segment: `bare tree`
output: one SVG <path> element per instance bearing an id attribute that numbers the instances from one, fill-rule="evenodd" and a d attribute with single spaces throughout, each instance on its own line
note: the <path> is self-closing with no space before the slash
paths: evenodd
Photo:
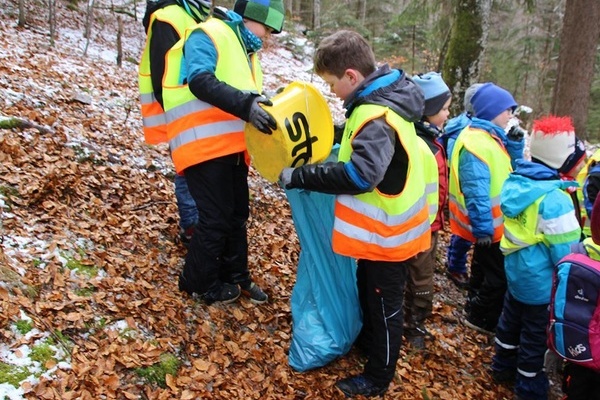
<path id="1" fill-rule="evenodd" d="M 50 46 L 54 46 L 55 42 L 56 20 L 56 0 L 48 0 L 49 17 L 50 39 Z"/>
<path id="2" fill-rule="evenodd" d="M 359 20 L 360 24 L 364 26 L 366 22 L 367 5 L 367 1 L 365 0 L 358 0 L 358 14 L 357 19 Z"/>
<path id="3" fill-rule="evenodd" d="M 454 112 L 460 112 L 465 90 L 478 79 L 487 39 L 487 32 L 488 20 L 491 7 L 491 0 L 461 0 L 456 1 L 447 52 L 443 64 L 443 75 L 453 94 L 452 108 Z"/>
<path id="4" fill-rule="evenodd" d="M 86 45 L 84 51 L 84 56 L 87 55 L 87 52 L 89 45 L 91 37 L 91 29 L 93 18 L 93 11 L 95 0 L 88 0 L 88 2 L 86 20 L 84 36 L 86 39 Z"/>
<path id="5" fill-rule="evenodd" d="M 24 0 L 19 0 L 18 5 L 19 12 L 18 17 L 18 26 L 20 27 L 24 27 L 25 25 L 25 9 Z"/>
<path id="6" fill-rule="evenodd" d="M 123 55 L 122 44 L 123 26 L 123 22 L 121 16 L 118 16 L 117 19 L 118 24 L 118 28 L 116 40 L 117 54 L 117 64 L 120 68 L 122 64 Z"/>
<path id="7" fill-rule="evenodd" d="M 321 1 L 319 0 L 313 0 L 313 29 L 319 29 L 321 25 L 321 14 L 320 16 L 321 10 Z"/>
<path id="8" fill-rule="evenodd" d="M 554 89 L 552 105 L 552 112 L 557 115 L 572 116 L 577 135 L 587 140 L 587 124 L 591 85 L 594 77 L 594 65 L 597 54 L 597 48 L 600 38 L 600 0 L 567 0 L 560 42 L 560 47 L 558 63 L 557 79 Z"/>

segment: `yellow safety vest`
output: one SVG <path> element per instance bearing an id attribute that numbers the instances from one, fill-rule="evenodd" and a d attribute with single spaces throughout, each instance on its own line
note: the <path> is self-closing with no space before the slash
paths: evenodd
<path id="1" fill-rule="evenodd" d="M 472 232 L 472 227 L 466 206 L 464 195 L 461 189 L 459 175 L 459 162 L 460 154 L 464 148 L 473 154 L 488 166 L 490 173 L 490 197 L 494 231 L 493 242 L 500 242 L 503 232 L 503 218 L 500 206 L 500 195 L 503 183 L 508 177 L 512 170 L 510 157 L 503 145 L 493 138 L 487 131 L 475 128 L 465 127 L 456 140 L 450 164 L 449 199 L 450 220 L 451 232 L 475 243 L 476 239 Z"/>
<path id="2" fill-rule="evenodd" d="M 522 213 L 515 217 L 504 216 L 504 232 L 500 244 L 501 251 L 505 254 L 509 254 L 521 249 L 527 247 L 544 242 L 549 242 L 549 238 L 542 233 L 536 233 L 539 220 L 539 207 L 546 195 L 544 194 L 533 203 L 526 208 Z M 563 191 L 562 194 L 569 203 L 571 199 L 569 194 Z M 579 238 L 579 228 L 575 233 Z"/>
<path id="3" fill-rule="evenodd" d="M 344 137 L 340 146 L 338 160 L 345 162 L 349 161 L 353 152 L 352 141 L 357 132 L 368 122 L 377 118 L 385 117 L 386 121 L 395 131 L 409 158 L 408 174 L 404 190 L 396 195 L 383 194 L 376 189 L 370 192 L 357 195 L 336 195 L 335 214 L 332 244 L 334 252 L 354 258 L 378 261 L 403 261 L 429 248 L 431 244 L 430 226 L 428 208 L 425 191 L 426 186 L 423 169 L 418 167 L 422 161 L 422 157 L 413 123 L 408 122 L 386 107 L 375 105 L 363 105 L 356 108 L 352 113 L 346 124 Z M 353 131 L 352 137 L 347 136 Z"/>
<path id="4" fill-rule="evenodd" d="M 588 256 L 594 260 L 599 261 L 600 261 L 600 245 L 595 244 L 592 239 L 593 238 L 586 238 L 583 242 L 584 247 L 588 253 Z"/>
<path id="5" fill-rule="evenodd" d="M 585 208 L 583 192 L 583 187 L 588 174 L 589 169 L 593 161 L 594 162 L 600 162 L 600 149 L 598 149 L 587 161 L 585 165 L 578 174 L 576 179 L 579 184 L 576 193 L 577 197 L 580 207 L 580 213 L 583 224 L 583 232 L 586 237 L 591 236 L 591 232 L 590 221 L 587 217 L 587 212 Z"/>
<path id="6" fill-rule="evenodd" d="M 151 75 L 150 50 L 150 45 L 152 38 L 152 27 L 155 21 L 160 21 L 170 24 L 176 31 L 179 37 L 182 38 L 186 28 L 196 24 L 195 20 L 186 13 L 185 10 L 178 5 L 174 4 L 160 9 L 154 12 L 150 17 L 149 28 L 147 34 L 146 42 L 139 65 L 138 80 L 141 104 L 141 111 L 143 122 L 143 129 L 145 141 L 150 144 L 155 144 L 162 143 L 167 141 L 167 131 L 166 118 L 162 107 L 155 97 Z M 155 38 L 155 40 L 160 40 L 160 38 Z"/>
<path id="7" fill-rule="evenodd" d="M 210 18 L 204 22 L 187 29 L 183 38 L 168 51 L 166 58 L 166 70 L 163 82 L 163 102 L 168 124 L 167 134 L 172 157 L 176 170 L 179 174 L 188 167 L 209 160 L 228 155 L 246 151 L 244 135 L 244 121 L 218 108 L 195 97 L 186 84 L 182 83 L 181 74 L 184 43 L 195 29 L 201 29 L 211 38 L 217 51 L 217 61 L 215 76 L 220 80 L 244 92 L 260 93 L 262 89 L 262 73 L 258 57 L 253 53 L 249 58 L 238 36 L 226 23 L 217 18 Z"/>
<path id="8" fill-rule="evenodd" d="M 439 173 L 437 160 L 431 149 L 424 139 L 418 136 L 417 136 L 419 148 L 422 154 L 423 160 L 422 168 L 424 173 L 426 198 L 428 203 L 429 217 L 430 224 L 433 224 L 437 215 L 439 207 Z"/>

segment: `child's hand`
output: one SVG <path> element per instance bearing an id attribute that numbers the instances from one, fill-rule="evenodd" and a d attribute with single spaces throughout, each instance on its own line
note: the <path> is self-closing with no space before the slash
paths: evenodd
<path id="1" fill-rule="evenodd" d="M 253 101 L 251 105 L 249 116 L 249 122 L 253 125 L 260 131 L 266 134 L 272 134 L 272 130 L 276 129 L 277 125 L 275 119 L 265 110 L 258 104 L 262 104 L 261 103 L 272 107 L 271 101 L 266 98 L 262 96 L 257 96 Z"/>
<path id="2" fill-rule="evenodd" d="M 292 188 L 291 183 L 292 179 L 292 175 L 295 168 L 284 168 L 280 174 L 279 177 L 279 182 L 282 187 L 286 189 L 288 189 Z"/>

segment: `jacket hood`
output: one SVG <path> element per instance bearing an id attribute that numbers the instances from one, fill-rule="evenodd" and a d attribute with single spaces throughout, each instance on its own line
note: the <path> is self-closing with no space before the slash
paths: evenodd
<path id="1" fill-rule="evenodd" d="M 420 120 L 423 114 L 424 106 L 424 96 L 422 91 L 402 70 L 390 69 L 389 65 L 384 65 L 368 76 L 343 105 L 347 109 L 346 116 L 350 115 L 354 107 L 365 104 L 373 104 L 388 107 L 410 122 L 416 122 Z"/>
<path id="2" fill-rule="evenodd" d="M 504 215 L 513 218 L 517 216 L 538 199 L 547 193 L 557 189 L 561 190 L 565 190 L 570 187 L 578 187 L 577 183 L 573 181 L 565 181 L 561 180 L 556 170 L 551 169 L 541 164 L 523 160 L 516 160 L 517 170 L 510 174 L 504 184 L 501 195 L 501 209 Z"/>
<path id="3" fill-rule="evenodd" d="M 146 32 L 148 29 L 150 20 L 150 16 L 156 11 L 160 9 L 168 6 L 177 4 L 175 0 L 159 0 L 157 1 L 149 1 L 147 2 L 145 14 L 142 20 L 143 25 Z"/>
<path id="4" fill-rule="evenodd" d="M 456 138 L 461 131 L 466 127 L 472 123 L 471 118 L 465 113 L 463 113 L 447 121 L 446 126 L 445 124 L 444 131 L 445 131 L 444 136 L 450 138 Z"/>

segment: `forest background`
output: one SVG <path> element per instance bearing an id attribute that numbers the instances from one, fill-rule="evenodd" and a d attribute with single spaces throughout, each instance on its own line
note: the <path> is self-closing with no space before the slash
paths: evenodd
<path id="1" fill-rule="evenodd" d="M 578 136 L 593 142 L 600 140 L 600 76 L 598 43 L 600 38 L 600 2 L 596 0 L 386 0 L 377 1 L 357 0 L 285 0 L 291 17 L 307 26 L 306 35 L 317 43 L 321 37 L 337 29 L 348 28 L 359 32 L 369 39 L 378 59 L 413 74 L 434 70 L 441 72 L 453 91 L 453 113 L 461 112 L 464 90 L 473 83 L 491 81 L 509 90 L 520 104 L 526 105 L 534 111 L 530 114 L 521 116 L 526 124 L 542 114 L 572 115 Z M 228 6 L 234 2 L 222 2 Z"/>

